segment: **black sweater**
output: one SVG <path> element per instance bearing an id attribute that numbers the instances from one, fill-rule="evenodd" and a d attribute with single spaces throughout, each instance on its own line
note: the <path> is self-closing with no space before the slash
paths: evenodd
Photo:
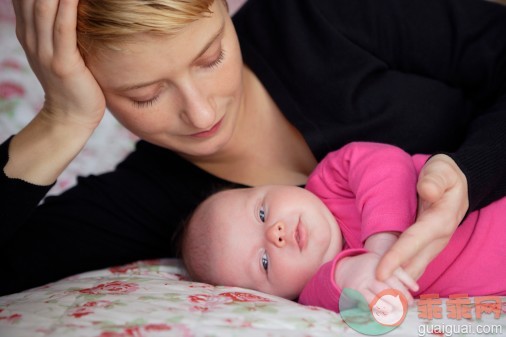
<path id="1" fill-rule="evenodd" d="M 411 153 L 449 153 L 468 177 L 470 210 L 480 208 L 506 194 L 506 7 L 479 0 L 249 0 L 234 17 L 245 62 L 259 78 L 288 120 L 300 130 L 317 159 L 350 141 L 375 141 L 396 144 Z M 48 197 L 43 205 L 37 206 L 50 187 L 35 186 L 0 174 L 0 218 L 3 234 L 0 240 L 4 276 L 0 280 L 0 294 L 22 290 L 80 272 L 142 259 L 174 256 L 175 250 L 171 239 L 181 223 L 200 201 L 216 189 L 232 184 L 207 173 L 168 150 L 140 141 L 135 151 L 120 164 L 114 172 L 79 179 L 77 186 L 57 197 Z M 7 162 L 8 140 L 0 148 L 0 168 Z"/>

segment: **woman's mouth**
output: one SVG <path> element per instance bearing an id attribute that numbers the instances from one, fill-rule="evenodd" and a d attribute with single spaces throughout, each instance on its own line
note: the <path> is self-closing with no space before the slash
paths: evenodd
<path id="1" fill-rule="evenodd" d="M 222 118 L 208 130 L 192 134 L 191 135 L 192 137 L 199 138 L 207 138 L 211 137 L 217 133 L 221 126 L 223 119 L 224 118 Z"/>

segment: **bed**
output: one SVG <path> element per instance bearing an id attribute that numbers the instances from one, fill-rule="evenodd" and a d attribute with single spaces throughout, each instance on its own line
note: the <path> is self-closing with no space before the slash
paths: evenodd
<path id="1" fill-rule="evenodd" d="M 135 262 L 72 276 L 50 284 L 18 293 L 0 297 L 0 337 L 73 336 L 111 337 L 194 336 L 362 336 L 350 326 L 371 324 L 371 318 L 352 312 L 342 315 L 320 308 L 303 306 L 291 301 L 246 289 L 215 286 L 189 281 L 185 276 L 185 270 L 175 258 Z M 43 93 L 28 65 L 14 32 L 15 22 L 10 0 L 0 0 L 0 142 L 15 133 L 30 120 L 42 104 Z M 491 335 L 506 335 L 506 301 L 503 297 L 497 311 L 485 312 L 478 319 L 474 298 L 470 298 L 470 319 L 452 317 L 448 299 L 441 299 L 442 318 L 430 319 L 419 301 L 410 308 L 403 323 L 387 335 L 395 336 L 450 335 L 468 336 Z M 74 184 L 76 176 L 108 171 L 133 149 L 136 138 L 116 122 L 109 113 L 85 148 L 62 175 L 49 194 L 57 194 Z M 231 12 L 237 10 L 244 0 L 230 1 Z"/>

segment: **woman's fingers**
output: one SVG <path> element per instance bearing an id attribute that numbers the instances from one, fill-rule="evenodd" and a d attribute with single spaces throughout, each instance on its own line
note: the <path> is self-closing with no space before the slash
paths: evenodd
<path id="1" fill-rule="evenodd" d="M 54 48 L 55 56 L 58 57 L 66 56 L 67 52 L 78 53 L 77 46 L 77 36 L 76 32 L 77 20 L 77 10 L 78 0 L 60 0 L 60 5 L 57 12 L 54 28 Z"/>
<path id="2" fill-rule="evenodd" d="M 411 259 L 411 260 L 404 269 L 407 274 L 417 279 L 422 275 L 428 265 L 446 246 L 450 238 L 449 236 L 445 236 L 438 239 L 435 239 L 417 254 L 416 258 Z"/>
<path id="3" fill-rule="evenodd" d="M 456 224 L 450 224 L 442 219 L 446 219 L 447 215 L 435 212 L 433 217 L 418 221 L 402 234 L 397 241 L 384 255 L 378 265 L 377 272 L 378 279 L 383 280 L 391 276 L 397 268 L 403 267 L 410 277 L 416 280 L 422 275 L 426 267 L 432 260 L 446 245 L 455 229 Z"/>
<path id="4" fill-rule="evenodd" d="M 31 67 L 43 87 L 45 94 L 44 106 L 41 111 L 48 120 L 58 123 L 83 126 L 87 129 L 96 127 L 100 121 L 105 110 L 105 98 L 99 85 L 91 72 L 86 65 L 77 46 L 77 32 L 76 34 L 78 0 L 14 0 L 16 13 L 17 33 Z"/>
<path id="5" fill-rule="evenodd" d="M 397 268 L 402 267 L 414 257 L 420 250 L 422 245 L 427 244 L 432 238 L 432 233 L 425 230 L 418 230 L 416 226 L 420 225 L 415 224 L 403 233 L 390 249 L 383 255 L 378 265 L 376 275 L 379 280 L 385 280 L 389 278 Z"/>
<path id="6" fill-rule="evenodd" d="M 419 290 L 419 287 L 416 281 L 403 269 L 399 267 L 395 270 L 393 274 L 395 278 L 396 278 L 405 286 L 410 290 L 415 292 Z"/>
<path id="7" fill-rule="evenodd" d="M 32 49 L 35 44 L 35 29 L 33 23 L 33 14 L 34 0 L 13 0 L 13 7 L 15 12 L 16 18 L 16 35 L 20 43 L 26 51 L 26 46 L 31 46 Z"/>
<path id="8" fill-rule="evenodd" d="M 55 19 L 58 8 L 58 0 L 39 0 L 34 3 L 33 17 L 34 31 L 36 38 L 36 42 L 35 49 L 37 56 L 43 59 L 48 59 L 52 57 L 53 51 L 53 36 Z"/>

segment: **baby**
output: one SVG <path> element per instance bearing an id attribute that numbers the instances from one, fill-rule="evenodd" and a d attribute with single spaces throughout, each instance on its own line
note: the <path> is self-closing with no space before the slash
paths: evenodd
<path id="1" fill-rule="evenodd" d="M 463 292 L 469 295 L 506 294 L 506 285 L 500 282 L 506 253 L 506 249 L 491 249 L 490 239 L 505 240 L 506 236 L 499 220 L 504 218 L 506 203 L 505 199 L 470 214 L 460 226 L 445 250 L 432 262 L 417 283 L 400 269 L 388 280 L 380 282 L 375 279 L 375 270 L 380 257 L 415 219 L 417 205 L 416 194 L 416 183 L 419 171 L 428 157 L 424 155 L 412 156 L 393 146 L 374 143 L 352 143 L 339 150 L 331 153 L 319 164 L 308 180 L 306 188 L 279 185 L 221 191 L 211 196 L 198 207 L 187 224 L 182 240 L 182 255 L 189 274 L 194 280 L 215 284 L 244 287 L 291 299 L 298 298 L 301 303 L 320 306 L 337 311 L 342 288 L 351 288 L 360 291 L 370 303 L 376 294 L 387 288 L 399 289 L 411 303 L 413 295 L 424 293 L 438 293 L 441 297 Z M 478 218 L 486 223 L 478 224 Z"/>

